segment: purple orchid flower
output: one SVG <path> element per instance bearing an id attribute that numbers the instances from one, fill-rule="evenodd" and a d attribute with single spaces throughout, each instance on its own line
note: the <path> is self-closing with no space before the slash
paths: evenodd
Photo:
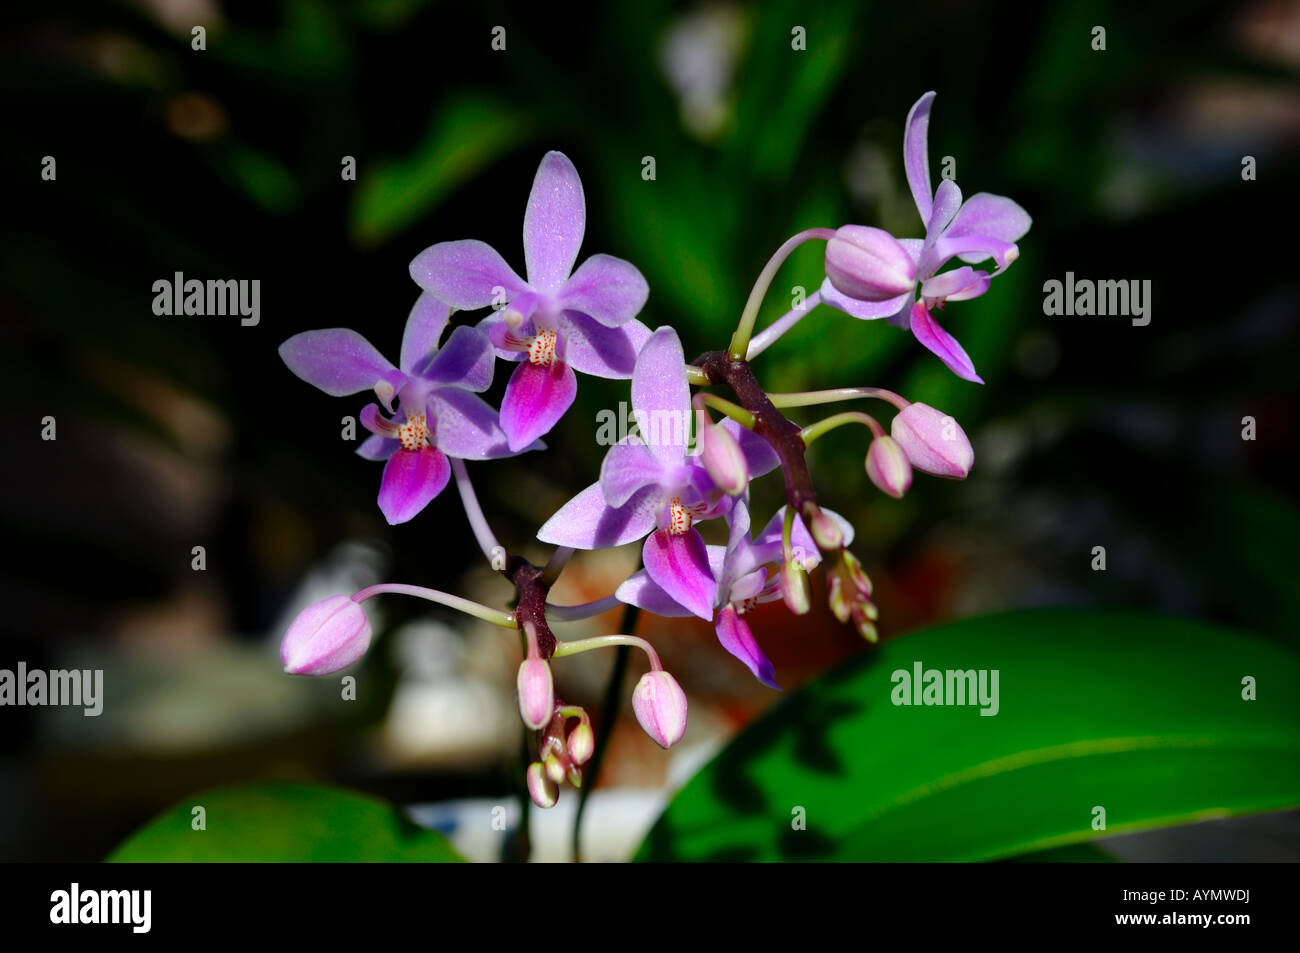
<path id="1" fill-rule="evenodd" d="M 725 514 L 733 501 L 709 476 L 697 453 L 686 452 L 692 412 L 683 349 L 676 332 L 668 326 L 657 329 L 640 351 L 632 377 L 631 400 L 640 435 L 611 448 L 603 461 L 600 480 L 569 501 L 541 527 L 537 535 L 544 542 L 580 549 L 595 549 L 621 545 L 646 537 L 642 558 L 649 576 L 678 603 L 703 619 L 712 619 L 717 583 L 695 522 Z M 780 462 L 765 441 L 729 419 L 722 424 L 740 444 L 752 478 L 773 470 Z"/>
<path id="2" fill-rule="evenodd" d="M 650 333 L 644 324 L 634 320 L 648 298 L 648 285 L 638 269 L 622 259 L 598 253 L 573 270 L 585 229 L 585 202 L 581 181 L 571 161 L 560 152 L 547 152 L 539 167 L 526 208 L 523 231 L 527 281 L 519 277 L 497 251 L 481 241 L 467 240 L 439 243 L 420 253 L 411 263 L 409 272 L 422 289 L 455 308 L 468 310 L 508 305 L 482 322 L 501 358 L 520 362 L 511 377 L 503 399 L 500 420 L 512 450 L 521 450 L 552 429 L 576 398 L 576 372 L 620 380 L 630 377 L 638 354 Z"/>
<path id="3" fill-rule="evenodd" d="M 496 411 L 472 392 L 485 390 L 492 382 L 495 354 L 486 333 L 474 327 L 456 327 L 441 348 L 438 343 L 448 323 L 451 308 L 426 293 L 419 297 L 408 318 L 401 347 L 400 367 L 395 367 L 356 331 L 340 328 L 304 332 L 287 339 L 278 350 L 284 362 L 296 375 L 334 397 L 373 390 L 388 412 L 394 414 L 393 400 L 401 402 L 393 419 L 384 418 L 375 404 L 366 405 L 359 420 L 372 434 L 356 451 L 371 460 L 387 460 L 377 502 L 390 525 L 413 519 L 445 487 L 451 474 L 447 456 L 479 460 L 512 455 Z"/>
<path id="4" fill-rule="evenodd" d="M 735 500 L 727 517 L 730 529 L 727 546 L 710 545 L 706 547 L 708 562 L 717 582 L 714 601 L 716 634 L 723 647 L 747 666 L 758 680 L 769 687 L 779 690 L 772 664 L 758 645 L 743 615 L 759 604 L 783 599 L 779 572 L 770 575 L 766 566 L 783 561 L 782 532 L 785 510 L 783 506 L 755 538 L 751 539 L 751 518 L 747 500 L 742 497 Z M 694 614 L 651 576 L 647 570 L 640 570 L 620 585 L 615 594 L 618 599 L 660 616 L 681 617 Z M 820 551 L 800 518 L 796 516 L 791 533 L 792 556 L 809 573 L 821 563 Z M 828 510 L 823 510 L 839 524 L 845 535 L 845 546 L 852 541 L 853 527 L 841 517 Z"/>
<path id="5" fill-rule="evenodd" d="M 964 200 L 957 184 L 945 178 L 932 194 L 928 158 L 928 126 L 934 91 L 925 93 L 909 110 L 904 137 L 904 161 L 906 177 L 925 230 L 925 239 L 897 239 L 914 264 L 920 291 L 918 298 L 915 286 L 892 298 L 867 302 L 845 294 L 827 279 L 821 287 L 821 301 L 861 319 L 887 317 L 894 325 L 911 330 L 916 338 L 960 378 L 983 383 L 962 346 L 936 322 L 930 311 L 948 302 L 976 298 L 987 291 L 992 277 L 1004 270 L 1019 256 L 1016 242 L 1028 232 L 1032 221 L 1026 210 L 1009 198 L 981 192 Z M 998 267 L 993 274 L 969 267 L 991 257 Z M 939 269 L 955 257 L 966 264 L 939 275 Z"/>

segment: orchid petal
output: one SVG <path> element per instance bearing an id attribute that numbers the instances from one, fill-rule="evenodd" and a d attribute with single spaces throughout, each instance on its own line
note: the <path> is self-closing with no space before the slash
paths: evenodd
<path id="1" fill-rule="evenodd" d="M 476 392 L 486 390 L 491 384 L 495 363 L 495 351 L 487 334 L 476 327 L 460 326 L 453 330 L 445 345 L 427 361 L 421 375 L 427 381 L 441 385 L 459 387 Z"/>
<path id="2" fill-rule="evenodd" d="M 510 378 L 502 401 L 500 423 L 509 439 L 509 446 L 512 451 L 520 451 L 551 430 L 572 404 L 576 396 L 577 384 L 573 369 L 565 362 L 557 360 L 549 365 L 539 365 L 526 361 L 519 364 Z"/>
<path id="3" fill-rule="evenodd" d="M 930 220 L 933 204 L 928 161 L 928 126 L 932 104 L 936 94 L 932 90 L 922 95 L 911 108 L 907 118 L 904 137 L 904 161 L 906 177 L 923 224 Z"/>
<path id="4" fill-rule="evenodd" d="M 768 441 L 731 418 L 727 418 L 720 424 L 737 440 L 748 467 L 751 480 L 768 473 L 780 466 L 780 460 Z"/>
<path id="5" fill-rule="evenodd" d="M 400 440 L 388 438 L 378 434 L 371 434 L 356 451 L 358 455 L 370 460 L 381 461 L 389 459 L 400 446 Z"/>
<path id="6" fill-rule="evenodd" d="M 503 293 L 508 300 L 530 288 L 491 246 L 476 240 L 461 240 L 435 244 L 421 252 L 410 264 L 409 271 L 416 284 L 435 298 L 458 310 L 472 310 L 500 303 Z"/>
<path id="7" fill-rule="evenodd" d="M 565 311 L 559 320 L 559 333 L 565 344 L 565 359 L 578 372 L 609 379 L 626 379 L 631 377 L 640 351 L 650 337 L 651 331 L 640 321 L 630 320 L 616 328 L 608 327 L 583 314 L 573 311 Z"/>
<path id="8" fill-rule="evenodd" d="M 444 454 L 431 446 L 417 450 L 399 450 L 388 460 L 383 473 L 378 499 L 379 506 L 389 524 L 395 525 L 409 521 L 437 496 L 446 485 L 450 476 L 450 466 Z"/>
<path id="9" fill-rule="evenodd" d="M 927 236 L 938 236 L 949 224 L 962 206 L 962 194 L 960 189 L 954 181 L 947 179 L 943 179 L 935 193 L 931 214 L 926 225 Z"/>
<path id="10" fill-rule="evenodd" d="M 552 151 L 545 155 L 536 173 L 524 218 L 523 235 L 527 275 L 530 285 L 543 294 L 553 294 L 559 291 L 570 275 L 585 231 L 585 201 L 580 178 L 571 161 L 560 152 Z"/>
<path id="11" fill-rule="evenodd" d="M 600 482 L 607 503 L 613 507 L 623 506 L 638 490 L 650 485 L 659 486 L 664 477 L 664 465 L 638 440 L 612 446 L 605 457 L 601 467 Z"/>
<path id="12" fill-rule="evenodd" d="M 639 539 L 654 528 L 662 501 L 661 495 L 653 488 L 642 489 L 619 508 L 610 507 L 606 502 L 601 485 L 597 481 L 569 501 L 538 530 L 537 537 L 542 542 L 579 549 L 599 549 L 622 545 Z"/>
<path id="13" fill-rule="evenodd" d="M 717 617 L 716 630 L 719 641 L 726 650 L 747 666 L 755 677 L 766 686 L 780 691 L 780 685 L 775 681 L 774 669 L 770 661 L 758 646 L 746 621 L 738 614 L 733 606 L 727 605 L 720 610 Z"/>
<path id="14" fill-rule="evenodd" d="M 428 419 L 433 441 L 438 448 L 451 457 L 475 460 L 494 459 L 513 455 L 518 451 L 510 447 L 505 433 L 499 422 L 498 413 L 481 398 L 467 391 L 456 388 L 441 388 L 430 392 L 427 401 Z M 519 449 L 539 449 L 535 446 Z"/>
<path id="15" fill-rule="evenodd" d="M 417 299 L 409 314 L 403 336 L 400 357 L 400 367 L 406 374 L 419 374 L 438 350 L 439 340 L 448 323 L 452 309 L 425 291 Z"/>
<path id="16" fill-rule="evenodd" d="M 864 301 L 852 298 L 838 291 L 826 278 L 819 289 L 821 302 L 860 319 L 877 319 L 893 315 L 902 307 L 906 307 L 912 299 L 914 291 L 910 290 L 896 297 L 880 301 Z"/>
<path id="17" fill-rule="evenodd" d="M 926 255 L 927 262 L 934 262 L 931 271 L 935 270 L 953 257 L 959 257 L 964 261 L 979 262 L 993 256 L 1000 270 L 1007 268 L 1018 256 L 1018 249 L 1016 245 L 988 235 L 964 235 L 955 237 L 945 234 L 930 247 Z"/>
<path id="18" fill-rule="evenodd" d="M 666 463 L 679 463 L 685 456 L 690 413 L 690 395 L 685 370 L 684 352 L 676 331 L 665 325 L 657 329 L 641 349 L 632 378 L 631 399 L 634 414 L 643 439 L 657 458 Z"/>
<path id="19" fill-rule="evenodd" d="M 1017 203 L 1010 198 L 983 192 L 968 197 L 946 230 L 946 236 L 952 238 L 974 235 L 984 235 L 1008 243 L 1018 242 L 1030 229 L 1032 220 L 1028 213 Z M 963 258 L 968 261 L 979 261 L 979 258 Z"/>
<path id="20" fill-rule="evenodd" d="M 942 362 L 960 378 L 982 384 L 983 382 L 974 369 L 973 363 L 959 343 L 937 323 L 922 302 L 917 302 L 911 313 L 911 329 L 917 340 L 939 357 Z"/>
<path id="21" fill-rule="evenodd" d="M 712 620 L 717 590 L 717 584 L 710 566 L 705 543 L 697 530 L 691 529 L 684 533 L 672 534 L 664 530 L 657 530 L 648 536 L 643 547 L 643 560 L 646 572 L 670 597 L 692 613 L 706 620 Z"/>
<path id="22" fill-rule="evenodd" d="M 388 373 L 395 370 L 393 364 L 385 358 L 360 334 L 350 329 L 336 328 L 303 332 L 292 336 L 280 345 L 278 352 L 291 371 L 300 378 L 332 396 L 343 396 L 369 390 Z"/>
<path id="23" fill-rule="evenodd" d="M 978 273 L 969 266 L 963 266 L 928 278 L 922 284 L 921 293 L 924 298 L 946 299 L 967 291 L 972 287 L 980 284 Z M 966 295 L 971 298 L 977 295 Z"/>
<path id="24" fill-rule="evenodd" d="M 609 255 L 597 254 L 587 259 L 565 282 L 558 295 L 560 307 L 586 315 L 605 327 L 616 327 L 635 317 L 645 305 L 649 292 L 648 283 L 639 270 L 629 262 Z"/>

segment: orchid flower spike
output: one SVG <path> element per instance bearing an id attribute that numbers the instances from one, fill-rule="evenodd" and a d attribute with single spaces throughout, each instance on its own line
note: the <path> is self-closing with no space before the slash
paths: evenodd
<path id="1" fill-rule="evenodd" d="M 279 348 L 280 356 L 296 375 L 334 397 L 372 390 L 390 414 L 395 400 L 401 405 L 392 419 L 385 418 L 374 403 L 364 407 L 360 415 L 361 424 L 373 433 L 356 452 L 369 460 L 387 460 L 377 501 L 389 524 L 403 523 L 414 517 L 445 488 L 451 473 L 447 457 L 480 460 L 513 455 L 494 409 L 473 393 L 487 389 L 493 377 L 494 354 L 487 336 L 478 328 L 456 327 L 441 348 L 438 343 L 449 322 L 450 307 L 423 293 L 410 312 L 403 337 L 399 367 L 395 367 L 356 331 L 340 328 L 304 332 L 287 339 Z"/>
<path id="2" fill-rule="evenodd" d="M 730 530 L 727 546 L 707 545 L 707 558 L 716 581 L 715 614 L 711 614 L 721 646 L 747 666 L 760 683 L 779 690 L 772 664 L 762 651 L 743 616 L 760 604 L 784 599 L 782 573 L 769 574 L 767 565 L 784 562 L 782 535 L 785 511 L 783 506 L 754 539 L 750 537 L 751 518 L 746 497 L 736 499 L 727 516 Z M 618 599 L 663 617 L 679 617 L 696 614 L 659 581 L 646 565 L 618 587 L 615 594 Z M 791 556 L 805 574 L 821 563 L 821 552 L 800 518 L 795 516 L 791 537 Z M 840 526 L 846 545 L 853 540 L 853 527 L 837 514 L 822 510 Z M 797 604 L 804 594 L 792 591 L 788 598 Z"/>
<path id="3" fill-rule="evenodd" d="M 497 251 L 481 241 L 467 240 L 438 243 L 420 253 L 410 264 L 411 276 L 422 289 L 457 309 L 473 310 L 494 306 L 500 309 L 480 323 L 503 359 L 520 362 L 511 377 L 501 406 L 501 423 L 512 451 L 522 450 L 552 429 L 577 396 L 575 370 L 598 377 L 626 380 L 631 374 L 639 351 L 650 331 L 635 319 L 648 298 L 648 285 L 638 269 L 622 259 L 598 253 L 573 270 L 585 230 L 585 201 L 581 181 L 571 161 L 559 151 L 546 153 L 536 175 L 524 216 L 523 237 L 527 281 L 517 275 Z"/>
<path id="4" fill-rule="evenodd" d="M 679 604 L 704 619 L 712 619 L 717 586 L 715 575 L 708 561 L 705 544 L 694 523 L 724 514 L 731 506 L 731 497 L 712 480 L 699 454 L 687 455 L 687 438 L 692 412 L 682 346 L 674 329 L 665 326 L 656 330 L 638 356 L 632 380 L 631 401 L 642 434 L 610 448 L 603 462 L 600 480 L 569 501 L 541 527 L 537 535 L 543 542 L 579 549 L 595 549 L 622 545 L 645 537 L 643 559 L 647 574 Z M 770 472 L 780 463 L 766 441 L 729 419 L 721 424 L 737 442 L 751 477 Z"/>
<path id="5" fill-rule="evenodd" d="M 907 181 L 926 233 L 923 239 L 896 239 L 878 229 L 844 225 L 828 243 L 826 259 L 827 278 L 820 289 L 821 301 L 860 319 L 887 317 L 894 325 L 907 329 L 961 379 L 982 383 L 969 357 L 959 343 L 937 323 L 930 312 L 948 302 L 976 298 L 988 290 L 991 279 L 1015 261 L 1019 253 L 1015 243 L 1027 233 L 1032 221 L 1026 210 L 1009 198 L 980 192 L 963 201 L 961 190 L 953 180 L 944 179 L 932 193 L 928 157 L 928 124 L 935 92 L 927 92 L 910 108 L 904 136 L 904 163 Z M 993 274 L 969 266 L 991 258 L 998 267 Z M 955 257 L 966 264 L 940 274 L 938 270 Z"/>

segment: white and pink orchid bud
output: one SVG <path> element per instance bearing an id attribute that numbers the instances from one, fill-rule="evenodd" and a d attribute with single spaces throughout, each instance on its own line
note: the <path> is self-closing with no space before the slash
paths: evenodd
<path id="1" fill-rule="evenodd" d="M 811 589 L 807 573 L 802 565 L 796 560 L 792 559 L 782 563 L 779 580 L 782 597 L 788 609 L 795 615 L 803 615 L 810 611 L 811 603 Z"/>
<path id="2" fill-rule="evenodd" d="M 847 225 L 838 229 L 826 245 L 825 268 L 827 277 L 836 290 L 853 299 L 872 302 L 895 298 L 914 289 L 917 277 L 916 264 L 901 243 L 886 231 L 869 226 Z"/>
<path id="3" fill-rule="evenodd" d="M 329 597 L 306 608 L 295 618 L 282 640 L 280 654 L 286 673 L 317 676 L 330 674 L 351 666 L 365 654 L 371 641 L 372 629 L 361 606 L 350 597 L 342 594 Z"/>
<path id="4" fill-rule="evenodd" d="M 717 486 L 729 495 L 735 496 L 743 492 L 749 483 L 749 471 L 746 459 L 737 440 L 724 426 L 710 423 L 700 428 L 698 435 L 701 461 L 707 473 Z"/>
<path id="5" fill-rule="evenodd" d="M 814 503 L 809 503 L 804 506 L 802 515 L 812 537 L 817 546 L 824 551 L 839 549 L 844 545 L 844 532 L 839 523 L 826 512 Z"/>
<path id="6" fill-rule="evenodd" d="M 595 745 L 594 733 L 590 721 L 584 720 L 568 734 L 567 745 L 569 756 L 576 765 L 581 765 L 585 763 L 594 755 Z"/>
<path id="7" fill-rule="evenodd" d="M 965 479 L 973 465 L 973 449 L 965 433 L 953 418 L 923 403 L 917 402 L 909 405 L 894 417 L 891 427 L 892 438 L 901 446 L 912 466 L 932 475 L 953 479 Z"/>
<path id="8" fill-rule="evenodd" d="M 912 484 L 912 468 L 907 456 L 898 442 L 889 436 L 881 435 L 872 440 L 865 462 L 866 473 L 874 484 L 885 493 L 896 498 L 902 498 Z"/>
<path id="9" fill-rule="evenodd" d="M 531 655 L 520 664 L 517 676 L 517 689 L 520 713 L 523 721 L 531 729 L 540 730 L 550 722 L 554 709 L 554 694 L 552 674 L 549 664 L 539 656 Z"/>
<path id="10" fill-rule="evenodd" d="M 648 735 L 662 747 L 667 748 L 680 741 L 684 734 L 687 721 L 687 700 L 685 694 L 674 678 L 665 670 L 648 671 L 640 680 L 633 693 L 633 708 L 639 722 Z"/>
<path id="11" fill-rule="evenodd" d="M 526 772 L 526 778 L 527 786 L 530 797 L 537 806 L 545 809 L 553 807 L 558 799 L 558 786 L 547 774 L 546 770 L 540 762 L 532 762 Z"/>

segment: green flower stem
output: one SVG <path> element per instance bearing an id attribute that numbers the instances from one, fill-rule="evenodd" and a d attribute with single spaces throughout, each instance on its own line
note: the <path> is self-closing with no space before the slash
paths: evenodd
<path id="1" fill-rule="evenodd" d="M 859 388 L 843 388 L 815 391 L 784 393 L 773 393 L 768 395 L 774 406 L 781 408 L 797 407 L 864 398 L 876 398 L 889 402 L 900 410 L 904 409 L 911 403 L 903 397 L 891 391 L 880 388 L 863 387 Z"/>
<path id="2" fill-rule="evenodd" d="M 410 595 L 452 608 L 490 623 L 506 628 L 517 629 L 517 622 L 514 613 L 500 611 L 461 597 L 428 588 L 402 584 L 379 584 L 362 590 L 351 597 L 355 602 L 360 603 L 376 595 L 383 593 Z"/>
<path id="3" fill-rule="evenodd" d="M 752 289 L 730 343 L 729 352 L 730 359 L 734 361 L 745 360 L 749 344 L 762 302 L 778 270 L 795 248 L 807 241 L 815 239 L 829 240 L 836 233 L 831 228 L 812 228 L 800 232 L 785 241 L 771 257 L 761 272 Z"/>
<path id="4" fill-rule="evenodd" d="M 570 641 L 558 641 L 552 657 L 557 658 L 573 655 L 592 650 L 614 646 L 632 646 L 640 648 L 648 654 L 652 671 L 658 671 L 662 669 L 659 657 L 652 646 L 645 640 L 634 636 L 617 634 Z"/>
<path id="5" fill-rule="evenodd" d="M 707 405 L 733 419 L 747 429 L 752 430 L 756 422 L 754 415 L 737 404 L 713 393 L 705 392 L 697 392 L 692 399 L 693 403 L 697 410 L 701 409 L 701 405 Z"/>
<path id="6" fill-rule="evenodd" d="M 876 437 L 883 436 L 884 432 L 880 424 L 871 416 L 863 412 L 851 411 L 831 416 L 801 429 L 800 434 L 805 446 L 809 446 L 815 440 L 832 430 L 843 425 L 856 423 L 867 426 Z"/>

